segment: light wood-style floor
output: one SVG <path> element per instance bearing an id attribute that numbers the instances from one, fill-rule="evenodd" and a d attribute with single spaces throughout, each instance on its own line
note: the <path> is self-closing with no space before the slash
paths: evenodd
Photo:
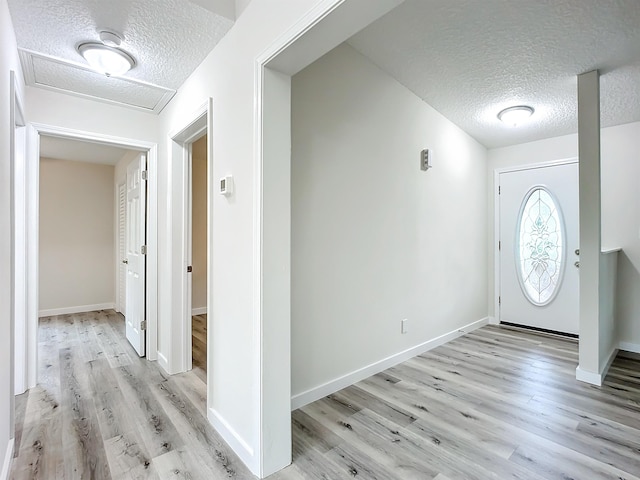
<path id="1" fill-rule="evenodd" d="M 573 341 L 509 328 L 485 327 L 292 413 L 293 465 L 274 475 L 269 480 L 310 479 L 413 479 L 458 480 L 515 479 L 636 480 L 640 478 L 640 361 L 618 356 L 602 389 L 576 382 L 577 344 Z M 208 424 L 205 415 L 206 385 L 194 372 L 168 377 L 157 365 L 138 358 L 125 340 L 123 318 L 111 311 L 45 318 L 40 323 L 40 386 L 17 398 L 16 454 L 11 479 L 143 479 L 193 479 L 254 478 Z"/>
<path id="2" fill-rule="evenodd" d="M 192 367 L 193 371 L 202 381 L 206 383 L 207 357 L 207 314 L 202 315 L 194 315 L 192 318 Z"/>

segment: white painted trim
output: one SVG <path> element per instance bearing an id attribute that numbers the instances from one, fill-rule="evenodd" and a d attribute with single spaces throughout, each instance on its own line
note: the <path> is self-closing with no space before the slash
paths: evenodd
<path id="1" fill-rule="evenodd" d="M 601 369 L 600 378 L 601 376 L 601 381 L 602 383 L 605 379 L 612 364 L 616 357 L 618 353 L 619 349 L 614 347 L 610 353 L 608 358 L 606 362 L 602 368 Z"/>
<path id="2" fill-rule="evenodd" d="M 158 242 L 158 145 L 154 144 L 148 149 L 147 160 L 147 170 L 148 174 L 147 189 L 147 238 L 146 285 L 147 328 L 146 349 L 146 358 L 151 361 L 157 360 L 158 338 L 158 291 L 159 287 L 158 266 L 159 257 Z"/>
<path id="3" fill-rule="evenodd" d="M 192 143 L 206 134 L 208 135 L 208 169 L 213 171 L 212 153 L 209 149 L 212 144 L 209 140 L 212 136 L 210 117 L 213 111 L 212 98 L 208 98 L 192 113 L 187 122 L 169 133 L 169 149 L 172 167 L 180 161 L 181 178 L 172 178 L 173 186 L 168 190 L 176 194 L 172 201 L 179 197 L 182 206 L 179 219 L 172 215 L 170 225 L 178 224 L 180 228 L 180 235 L 177 242 L 171 239 L 171 258 L 175 258 L 177 253 L 180 260 L 176 263 L 175 259 L 171 263 L 171 277 L 176 283 L 170 288 L 173 293 L 172 302 L 173 318 L 177 318 L 175 334 L 171 336 L 171 361 L 169 371 L 175 373 L 189 371 L 192 367 L 192 281 L 192 276 L 187 273 L 186 267 L 191 264 L 191 179 L 191 149 Z M 169 235 L 173 235 L 171 227 Z M 208 285 L 209 291 L 212 285 Z"/>
<path id="4" fill-rule="evenodd" d="M 627 352 L 636 353 L 640 354 L 640 344 L 637 344 L 626 342 L 621 341 L 619 344 L 619 350 L 625 351 Z"/>
<path id="5" fill-rule="evenodd" d="M 157 358 L 158 363 L 163 369 L 166 373 L 171 374 L 169 367 L 169 362 L 165 355 L 162 353 L 158 351 L 157 355 L 158 359 Z"/>
<path id="6" fill-rule="evenodd" d="M 536 169 L 541 168 L 545 168 L 557 166 L 570 164 L 579 163 L 578 157 L 571 157 L 569 158 L 556 160 L 537 163 L 531 163 L 527 164 L 504 167 L 495 169 L 495 172 L 499 174 L 515 172 L 519 171 Z"/>
<path id="7" fill-rule="evenodd" d="M 22 85 L 15 71 L 11 70 L 10 75 L 10 204 L 11 255 L 10 268 L 11 275 L 10 328 L 11 345 L 10 352 L 11 390 L 15 396 L 26 391 L 28 383 L 27 367 L 28 363 L 27 334 L 28 329 L 27 314 L 27 221 L 27 185 L 26 181 L 27 163 L 27 130 L 25 126 L 23 100 L 24 94 Z M 10 425 L 13 431 L 15 415 L 14 411 L 15 399 L 11 396 L 11 420 Z"/>
<path id="8" fill-rule="evenodd" d="M 345 375 L 296 395 L 292 396 L 291 403 L 291 409 L 294 410 L 306 405 L 367 378 L 371 376 L 428 351 L 446 343 L 465 334 L 489 324 L 489 317 L 481 319 L 465 326 L 395 354 Z"/>
<path id="9" fill-rule="evenodd" d="M 205 305 L 205 307 L 196 308 L 192 308 L 192 316 L 199 315 L 203 315 L 207 314 L 208 309 Z"/>
<path id="10" fill-rule="evenodd" d="M 9 480 L 9 475 L 12 463 L 13 458 L 14 444 L 14 438 L 10 438 L 8 444 L 3 463 L 2 471 L 0 473 L 0 480 Z"/>
<path id="11" fill-rule="evenodd" d="M 496 316 L 489 316 L 488 319 L 488 324 L 493 325 L 499 325 L 500 323 Z"/>
<path id="12" fill-rule="evenodd" d="M 27 367 L 29 388 L 35 387 L 37 379 L 37 344 L 38 308 L 38 259 L 39 177 L 39 155 L 40 134 L 62 138 L 82 140 L 108 145 L 113 145 L 135 150 L 147 151 L 149 177 L 148 186 L 147 243 L 148 248 L 147 259 L 147 277 L 153 280 L 147 282 L 146 296 L 147 312 L 147 360 L 157 360 L 158 304 L 158 172 L 158 145 L 152 142 L 38 123 L 29 123 L 28 128 L 27 155 L 28 170 L 27 175 L 27 241 L 28 245 L 27 254 L 27 287 L 28 303 L 27 308 L 28 336 L 27 340 L 28 358 Z"/>
<path id="13" fill-rule="evenodd" d="M 264 143 L 265 104 L 271 103 L 266 110 L 280 112 L 290 108 L 290 94 L 287 100 L 280 98 L 282 93 L 278 88 L 269 89 L 269 77 L 279 82 L 283 79 L 277 75 L 264 75 L 267 69 L 291 76 L 354 34 L 403 2 L 405 0 L 321 0 L 287 31 L 264 50 L 256 59 L 254 71 L 254 109 L 253 204 L 253 274 L 252 295 L 253 343 L 247 347 L 251 350 L 252 375 L 258 387 L 258 395 L 252 406 L 255 423 L 253 434 L 258 440 L 256 447 L 256 462 L 249 465 L 251 472 L 262 478 L 283 468 L 291 462 L 291 447 L 288 441 L 274 442 L 269 432 L 290 431 L 290 415 L 287 407 L 290 400 L 290 392 L 278 391 L 271 382 L 265 381 L 266 373 L 290 376 L 290 354 L 288 350 L 286 359 L 265 334 L 267 331 L 274 338 L 290 338 L 290 290 L 286 293 L 283 288 L 273 290 L 279 298 L 268 298 L 269 309 L 287 312 L 288 318 L 276 314 L 272 320 L 264 311 L 265 295 L 264 291 L 265 273 L 272 274 L 265 267 L 265 258 L 268 262 L 283 252 L 269 244 L 265 253 L 264 195 L 273 193 L 264 185 L 265 169 L 264 160 L 271 155 L 277 159 L 282 159 L 281 141 Z M 283 130 L 275 134 L 290 135 L 290 125 L 279 125 Z M 280 216 L 276 221 L 290 225 L 290 218 Z M 280 214 L 291 216 L 289 211 Z"/>
<path id="14" fill-rule="evenodd" d="M 221 436 L 223 439 L 246 465 L 254 467 L 256 464 L 256 459 L 252 448 L 232 427 L 215 409 L 210 407 L 207 416 L 210 423 Z"/>
<path id="15" fill-rule="evenodd" d="M 598 373 L 587 371 L 582 369 L 578 366 L 576 369 L 576 379 L 583 382 L 591 384 L 597 386 L 602 386 L 602 375 Z"/>
<path id="16" fill-rule="evenodd" d="M 38 316 L 39 318 L 57 315 L 71 314 L 113 309 L 115 310 L 115 303 L 107 303 L 88 305 L 76 306 L 42 310 L 39 311 Z"/>
<path id="17" fill-rule="evenodd" d="M 37 329 L 38 325 L 39 271 L 39 151 L 39 132 L 31 125 L 27 125 L 26 163 L 26 236 L 27 252 L 26 257 L 27 271 L 26 286 L 27 290 L 26 321 L 26 345 L 27 353 L 25 366 L 27 373 L 27 388 L 32 388 L 36 386 L 37 378 L 38 333 Z"/>
<path id="18" fill-rule="evenodd" d="M 500 273 L 501 269 L 500 256 L 500 250 L 498 247 L 500 239 L 500 197 L 498 193 L 499 191 L 500 173 L 497 168 L 494 172 L 494 227 L 494 236 L 493 240 L 494 254 L 494 299 L 493 297 L 494 309 L 493 316 L 497 325 L 499 324 L 501 315 L 499 297 L 501 293 L 501 277 Z"/>

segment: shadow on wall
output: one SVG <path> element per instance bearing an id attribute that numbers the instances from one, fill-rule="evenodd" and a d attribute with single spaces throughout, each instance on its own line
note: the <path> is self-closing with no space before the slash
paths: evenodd
<path id="1" fill-rule="evenodd" d="M 634 338 L 640 338 L 640 318 L 633 318 L 635 312 L 640 311 L 640 273 L 624 250 L 619 253 L 618 260 L 617 297 L 617 310 L 616 314 L 618 329 L 622 326 L 625 330 L 618 330 L 619 337 L 623 342 L 627 339 Z"/>

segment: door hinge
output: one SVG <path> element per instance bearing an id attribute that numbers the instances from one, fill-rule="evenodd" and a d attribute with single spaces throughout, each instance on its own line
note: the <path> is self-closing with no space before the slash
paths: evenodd
<path id="1" fill-rule="evenodd" d="M 498 301 L 499 305 L 501 305 L 501 297 L 500 295 Z"/>
<path id="2" fill-rule="evenodd" d="M 146 245 L 142 245 L 141 248 L 141 253 L 142 255 L 146 255 L 148 250 L 148 247 Z"/>
<path id="3" fill-rule="evenodd" d="M 498 193 L 500 196 L 501 192 L 501 186 L 499 186 L 498 189 Z"/>
<path id="4" fill-rule="evenodd" d="M 187 273 L 192 273 L 192 266 L 190 265 L 188 266 L 187 267 Z"/>
<path id="5" fill-rule="evenodd" d="M 148 171 L 146 170 L 142 170 L 141 172 L 141 176 L 142 180 L 148 180 Z"/>
<path id="6" fill-rule="evenodd" d="M 501 249 L 501 241 L 499 241 L 499 252 Z"/>
<path id="7" fill-rule="evenodd" d="M 144 319 L 141 323 L 141 327 L 140 325 L 141 330 L 146 330 L 147 328 L 147 321 L 145 320 Z"/>

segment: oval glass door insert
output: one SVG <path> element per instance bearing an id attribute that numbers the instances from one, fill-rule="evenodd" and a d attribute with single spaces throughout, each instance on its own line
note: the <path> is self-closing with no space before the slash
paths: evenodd
<path id="1" fill-rule="evenodd" d="M 521 287 L 527 299 L 535 305 L 540 306 L 550 303 L 554 298 L 561 283 L 564 264 L 564 251 L 565 245 L 563 220 L 560 211 L 559 206 L 549 191 L 542 186 L 532 188 L 525 197 L 520 211 L 516 247 L 516 263 Z"/>

